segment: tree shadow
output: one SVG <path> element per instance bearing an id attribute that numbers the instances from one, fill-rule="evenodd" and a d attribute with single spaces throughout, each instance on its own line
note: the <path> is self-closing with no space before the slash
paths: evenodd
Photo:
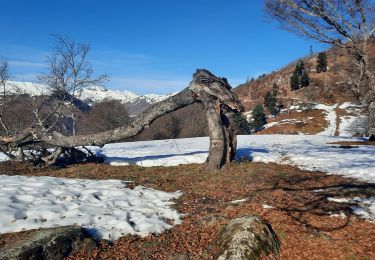
<path id="1" fill-rule="evenodd" d="M 353 179 L 343 179 L 333 182 L 326 179 L 331 178 L 340 178 L 336 176 L 334 177 L 321 173 L 314 173 L 308 176 L 302 176 L 298 173 L 295 174 L 283 176 L 270 180 L 271 186 L 257 190 L 257 192 L 267 191 L 272 192 L 284 192 L 286 203 L 275 203 L 274 209 L 286 212 L 290 217 L 308 229 L 319 232 L 339 230 L 346 227 L 352 220 L 355 215 L 354 209 L 363 208 L 366 210 L 366 206 L 362 203 L 363 199 L 374 200 L 375 196 L 375 184 L 360 182 Z M 369 215 L 374 219 L 375 215 Z"/>

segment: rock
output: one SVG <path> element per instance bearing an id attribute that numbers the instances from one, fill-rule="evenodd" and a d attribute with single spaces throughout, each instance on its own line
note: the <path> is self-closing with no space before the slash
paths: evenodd
<path id="1" fill-rule="evenodd" d="M 217 259 L 221 260 L 254 259 L 262 259 L 263 256 L 276 255 L 279 253 L 280 243 L 276 235 L 269 224 L 265 222 L 258 217 L 254 216 L 246 216 L 232 220 L 220 233 L 216 243 L 215 247 L 220 248 L 219 253 L 217 253 Z"/>
<path id="2" fill-rule="evenodd" d="M 19 240 L 15 241 L 1 249 L 0 256 L 0 260 L 11 259 L 61 259 L 80 250 L 92 250 L 96 243 L 91 239 L 86 237 L 82 228 L 78 226 L 67 226 L 65 227 L 61 227 L 36 230 L 31 231 L 26 236 Z"/>
<path id="3" fill-rule="evenodd" d="M 372 134 L 369 138 L 369 142 L 375 142 L 375 134 Z"/>

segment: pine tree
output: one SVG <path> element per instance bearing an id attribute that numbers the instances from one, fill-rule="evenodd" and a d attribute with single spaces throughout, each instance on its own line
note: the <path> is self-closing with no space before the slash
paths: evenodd
<path id="1" fill-rule="evenodd" d="M 252 112 L 253 123 L 252 124 L 253 129 L 257 130 L 258 129 L 266 123 L 266 119 L 263 107 L 261 104 L 257 104 L 259 105 L 256 105 Z"/>
<path id="2" fill-rule="evenodd" d="M 235 113 L 233 120 L 236 126 L 239 128 L 237 134 L 251 134 L 251 126 L 250 124 L 242 113 Z"/>
<path id="3" fill-rule="evenodd" d="M 300 81 L 300 84 L 302 88 L 305 87 L 309 86 L 310 82 L 310 79 L 306 70 L 305 69 L 302 73 Z"/>
<path id="4" fill-rule="evenodd" d="M 291 89 L 292 91 L 297 90 L 300 88 L 299 77 L 295 70 L 292 75 L 291 78 L 290 83 Z"/>
<path id="5" fill-rule="evenodd" d="M 326 53 L 324 52 L 320 52 L 318 55 L 317 59 L 316 70 L 317 73 L 324 72 L 328 71 L 327 70 L 327 65 L 328 65 Z"/>
<path id="6" fill-rule="evenodd" d="M 303 60 L 299 60 L 297 63 L 296 68 L 295 70 L 298 76 L 301 76 L 303 71 L 305 70 L 305 68 Z"/>
<path id="7" fill-rule="evenodd" d="M 277 109 L 276 98 L 271 92 L 267 92 L 266 96 L 264 98 L 264 105 L 268 110 L 271 114 L 275 115 L 277 113 Z"/>
<path id="8" fill-rule="evenodd" d="M 300 88 L 308 86 L 310 83 L 310 79 L 306 70 L 304 64 L 302 60 L 299 60 L 296 65 L 295 69 L 291 77 L 290 83 L 292 91 L 296 90 Z"/>

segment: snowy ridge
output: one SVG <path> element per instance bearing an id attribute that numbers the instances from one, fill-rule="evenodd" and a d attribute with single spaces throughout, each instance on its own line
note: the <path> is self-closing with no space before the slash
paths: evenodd
<path id="1" fill-rule="evenodd" d="M 161 233 L 173 227 L 164 220 L 169 219 L 175 224 L 181 224 L 178 212 L 170 207 L 173 203 L 172 199 L 177 199 L 181 194 L 180 192 L 168 193 L 139 186 L 132 189 L 125 188 L 125 183 L 119 180 L 94 180 L 70 179 L 51 177 L 33 177 L 0 175 L 0 234 L 40 228 L 44 228 L 77 224 L 84 227 L 94 238 L 99 239 L 115 240 L 127 234 L 134 234 L 142 236 L 152 233 Z"/>
<path id="2" fill-rule="evenodd" d="M 51 91 L 49 87 L 43 84 L 28 82 L 23 82 L 9 81 L 6 85 L 6 90 L 7 94 L 26 94 L 32 96 L 47 95 L 51 93 Z"/>
<path id="3" fill-rule="evenodd" d="M 110 90 L 100 86 L 92 86 L 82 90 L 77 94 L 78 98 L 90 104 L 96 102 L 100 102 L 106 99 L 115 100 L 119 100 L 123 103 L 137 103 L 143 101 L 147 103 L 152 104 L 163 100 L 177 93 L 173 93 L 162 95 L 153 94 L 139 95 L 130 91 L 124 90 Z M 10 94 L 26 94 L 32 96 L 47 95 L 51 93 L 51 89 L 47 86 L 39 83 L 23 82 L 10 81 L 7 85 L 7 92 Z"/>

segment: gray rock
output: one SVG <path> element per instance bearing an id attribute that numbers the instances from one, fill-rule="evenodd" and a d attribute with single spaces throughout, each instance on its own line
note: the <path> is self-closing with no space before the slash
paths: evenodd
<path id="1" fill-rule="evenodd" d="M 95 242 L 91 239 L 85 236 L 82 228 L 77 226 L 68 226 L 64 227 L 52 228 L 32 231 L 26 238 L 19 241 L 16 241 L 12 244 L 0 249 L 0 260 L 21 259 L 61 259 L 72 253 L 77 252 L 82 249 L 89 250 L 93 249 L 95 246 Z"/>
<path id="2" fill-rule="evenodd" d="M 279 253 L 280 243 L 271 226 L 256 216 L 247 216 L 232 220 L 220 233 L 216 242 L 217 246 L 221 248 L 219 253 L 217 259 L 221 260 L 256 259 L 262 259 L 262 256 L 276 255 Z"/>

